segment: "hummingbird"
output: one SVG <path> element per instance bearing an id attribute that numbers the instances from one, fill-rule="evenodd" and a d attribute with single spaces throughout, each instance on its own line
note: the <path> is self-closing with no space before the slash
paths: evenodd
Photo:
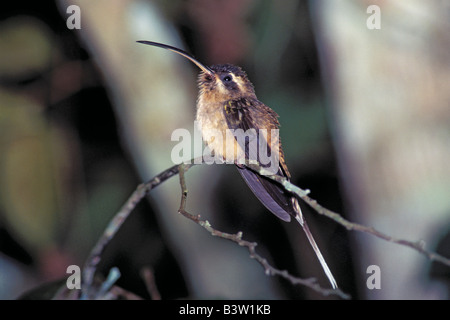
<path id="1" fill-rule="evenodd" d="M 261 152 L 251 152 L 256 143 L 257 150 L 265 150 L 275 156 L 270 158 L 275 160 L 275 169 L 271 173 L 291 180 L 291 175 L 286 164 L 278 132 L 279 127 L 278 114 L 259 100 L 256 95 L 254 87 L 243 70 L 238 66 L 230 64 L 219 64 L 208 67 L 183 50 L 169 45 L 140 39 L 139 43 L 166 49 L 182 56 L 194 63 L 201 71 L 198 77 L 198 84 L 199 92 L 197 100 L 196 119 L 206 145 L 211 149 L 215 157 L 233 161 L 245 182 L 255 195 L 266 208 L 281 220 L 289 222 L 293 216 L 301 226 L 319 261 L 333 289 L 339 288 L 336 281 L 317 245 L 303 215 L 297 198 L 273 180 L 251 169 L 245 165 L 245 160 L 256 161 L 256 165 L 262 163 Z M 229 134 L 230 131 L 243 133 L 245 135 Z M 273 160 L 269 165 L 273 169 Z M 267 163 L 261 167 L 267 167 Z"/>

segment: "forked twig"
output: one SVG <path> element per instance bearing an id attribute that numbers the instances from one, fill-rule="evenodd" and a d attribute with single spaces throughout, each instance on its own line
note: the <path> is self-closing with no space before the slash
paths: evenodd
<path id="1" fill-rule="evenodd" d="M 179 173 L 178 165 L 175 165 L 159 174 L 149 181 L 138 186 L 119 211 L 109 223 L 103 234 L 94 247 L 86 261 L 83 269 L 82 286 L 82 298 L 89 299 L 94 293 L 90 293 L 89 291 L 92 287 L 95 271 L 101 259 L 101 256 L 107 245 L 115 235 L 139 202 L 152 190 L 170 178 Z M 195 165 L 191 165 L 185 165 L 188 167 Z"/>
<path id="2" fill-rule="evenodd" d="M 194 215 L 186 211 L 187 194 L 188 194 L 184 175 L 186 170 L 182 163 L 179 168 L 179 175 L 182 192 L 180 207 L 178 211 L 182 215 L 198 224 L 208 231 L 211 235 L 232 241 L 243 247 L 247 248 L 250 254 L 250 258 L 254 259 L 263 266 L 266 275 L 276 276 L 281 276 L 289 281 L 294 285 L 303 285 L 308 287 L 325 296 L 332 295 L 337 295 L 344 299 L 348 299 L 351 297 L 339 289 L 326 289 L 321 287 L 315 278 L 302 279 L 291 275 L 285 270 L 280 270 L 271 266 L 267 260 L 256 253 L 257 242 L 250 242 L 242 239 L 243 233 L 241 232 L 234 234 L 227 233 L 214 229 L 208 221 L 200 219 L 200 215 Z"/>
<path id="3" fill-rule="evenodd" d="M 422 254 L 432 261 L 437 261 L 450 267 L 450 259 L 431 251 L 425 249 L 425 242 L 421 240 L 415 242 L 390 236 L 372 227 L 368 227 L 357 223 L 351 222 L 347 220 L 337 213 L 323 207 L 315 200 L 309 197 L 307 191 L 303 190 L 290 182 L 286 178 L 274 175 L 267 175 L 265 176 L 276 181 L 284 187 L 288 191 L 294 194 L 300 198 L 310 206 L 318 213 L 331 219 L 343 226 L 348 230 L 354 230 L 370 234 L 386 241 L 409 247 Z M 260 174 L 265 174 L 264 168 L 257 165 L 250 164 L 246 165 L 251 169 Z"/>
<path id="4" fill-rule="evenodd" d="M 206 229 L 211 235 L 230 240 L 248 249 L 250 256 L 262 265 L 267 275 L 278 275 L 288 280 L 294 285 L 301 284 L 325 295 L 335 294 L 343 298 L 349 298 L 349 296 L 338 289 L 322 289 L 313 278 L 303 279 L 292 276 L 286 271 L 279 270 L 271 266 L 266 259 L 258 255 L 255 250 L 257 243 L 247 241 L 242 239 L 242 232 L 231 234 L 219 231 L 213 228 L 207 220 L 201 220 L 199 215 L 192 215 L 186 211 L 187 189 L 183 174 L 192 166 L 203 163 L 195 159 L 188 164 L 175 165 L 165 170 L 146 183 L 140 184 L 108 225 L 102 236 L 92 250 L 83 269 L 82 286 L 82 298 L 88 299 L 96 294 L 89 291 L 93 289 L 94 275 L 102 255 L 107 245 L 136 206 L 149 192 L 173 176 L 179 174 L 182 193 L 179 212 L 184 216 Z M 338 214 L 321 206 L 316 200 L 310 198 L 307 191 L 302 190 L 284 178 L 278 176 L 266 175 L 263 168 L 253 164 L 246 164 L 249 168 L 278 182 L 288 191 L 299 197 L 320 214 L 328 217 L 349 230 L 354 230 L 370 234 L 387 241 L 412 248 L 425 256 L 429 259 L 450 266 L 450 260 L 436 253 L 426 250 L 422 241 L 414 242 L 389 236 L 373 228 L 348 221 Z"/>

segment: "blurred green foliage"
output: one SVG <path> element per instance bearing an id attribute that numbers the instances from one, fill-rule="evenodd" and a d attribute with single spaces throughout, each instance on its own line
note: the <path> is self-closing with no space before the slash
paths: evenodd
<path id="1" fill-rule="evenodd" d="M 104 78 L 110 74 L 108 70 L 100 70 L 76 32 L 66 29 L 64 2 L 26 5 L 19 1 L 12 10 L 2 10 L 0 25 L 0 226 L 9 235 L 0 244 L 0 253 L 13 243 L 31 255 L 32 261 L 27 270 L 39 282 L 65 277 L 65 266 L 72 263 L 81 265 L 89 250 L 101 234 L 108 221 L 140 181 L 123 140 L 111 106 L 113 97 Z M 307 2 L 298 0 L 274 1 L 228 1 L 214 2 L 198 0 L 194 1 L 154 1 L 159 7 L 163 19 L 177 31 L 188 50 L 207 63 L 235 63 L 243 66 L 255 86 L 258 97 L 280 115 L 282 142 L 294 177 L 297 161 L 320 149 L 332 159 L 328 133 L 326 110 L 322 94 L 320 74 Z M 142 283 L 135 288 L 127 282 L 130 278 L 137 283 L 137 269 L 143 265 L 155 265 L 158 281 L 162 283 L 163 298 L 184 297 L 188 294 L 172 253 L 161 241 L 157 224 L 150 207 L 144 204 L 137 209 L 136 217 L 114 243 L 103 267 L 107 270 L 114 263 L 119 264 L 124 275 L 122 284 L 129 285 L 145 297 Z M 236 195 L 235 188 L 225 188 L 216 192 L 224 197 L 222 204 L 237 196 L 236 203 L 247 202 L 246 193 Z M 0 278 L 0 298 L 13 298 L 35 283 L 29 283 L 13 292 L 1 292 Z M 286 289 L 285 295 L 291 297 L 303 296 L 301 290 Z M 104 16 L 115 15 L 114 6 L 102 8 Z M 291 256 L 284 234 L 276 237 Z M 280 256 L 280 261 L 295 269 L 295 263 Z M 267 233 L 262 221 L 260 226 L 251 233 Z M 188 90 L 196 90 L 195 80 L 185 84 Z M 245 217 L 236 223 L 238 227 L 250 222 Z M 220 185 L 220 180 L 229 178 L 217 175 L 214 185 Z M 23 263 L 21 257 L 16 255 L 14 263 Z M 166 145 L 168 137 L 157 137 Z M 186 102 L 193 109 L 196 100 Z M 86 24 L 82 21 L 82 28 L 90 28 Z M 283 228 L 272 229 L 284 233 Z M 331 173 L 326 163 L 325 172 Z M 81 14 L 87 14 L 81 6 Z"/>

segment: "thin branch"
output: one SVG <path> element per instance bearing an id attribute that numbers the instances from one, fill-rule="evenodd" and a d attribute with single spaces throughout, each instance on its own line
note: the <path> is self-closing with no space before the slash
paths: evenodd
<path id="1" fill-rule="evenodd" d="M 152 190 L 168 179 L 178 174 L 178 165 L 176 165 L 162 172 L 146 183 L 140 184 L 108 225 L 103 234 L 94 247 L 86 261 L 86 263 L 83 269 L 82 286 L 82 298 L 89 298 L 95 294 L 88 291 L 92 286 L 96 269 L 101 259 L 101 257 L 107 245 L 115 235 L 139 202 Z M 189 168 L 195 164 L 188 164 Z"/>
<path id="2" fill-rule="evenodd" d="M 243 247 L 247 248 L 250 254 L 250 258 L 254 259 L 263 266 L 266 275 L 276 276 L 281 276 L 289 281 L 294 285 L 303 285 L 308 287 L 323 295 L 323 296 L 336 295 L 344 299 L 348 299 L 351 297 L 339 289 L 325 289 L 320 286 L 315 278 L 304 279 L 293 276 L 286 271 L 277 269 L 270 265 L 267 260 L 256 253 L 257 242 L 250 242 L 242 239 L 243 233 L 239 232 L 235 234 L 230 234 L 214 229 L 207 220 L 201 220 L 199 215 L 194 215 L 186 211 L 187 193 L 188 195 L 184 174 L 187 171 L 185 165 L 181 164 L 179 170 L 180 186 L 181 184 L 182 193 L 180 205 L 178 212 L 187 218 L 193 221 L 208 231 L 211 235 L 232 241 Z"/>
<path id="3" fill-rule="evenodd" d="M 267 260 L 259 256 L 255 251 L 257 244 L 255 243 L 242 240 L 242 231 L 235 234 L 226 233 L 213 229 L 207 220 L 201 220 L 199 215 L 196 216 L 189 213 L 185 210 L 187 197 L 187 191 L 184 179 L 184 173 L 194 165 L 203 163 L 198 159 L 193 159 L 190 164 L 175 165 L 168 169 L 162 172 L 146 183 L 140 184 L 108 225 L 102 236 L 92 250 L 87 260 L 83 269 L 82 286 L 82 298 L 86 299 L 95 296 L 95 292 L 89 292 L 95 288 L 93 284 L 95 272 L 104 251 L 107 245 L 115 235 L 129 215 L 140 201 L 152 190 L 170 178 L 178 174 L 181 169 L 180 181 L 182 188 L 182 194 L 180 206 L 180 213 L 204 228 L 212 235 L 233 241 L 249 250 L 250 257 L 256 260 L 264 267 L 266 274 L 271 275 L 278 275 L 285 278 L 293 284 L 301 284 L 309 287 L 325 295 L 336 294 L 344 298 L 348 298 L 347 295 L 339 290 L 326 289 L 320 288 L 314 279 L 303 279 L 297 278 L 291 275 L 286 271 L 281 271 L 274 268 L 268 264 Z M 302 190 L 282 177 L 267 175 L 264 169 L 255 164 L 245 164 L 251 169 L 258 173 L 266 176 L 281 184 L 286 190 L 296 195 L 308 204 L 316 211 L 340 224 L 349 230 L 354 230 L 370 234 L 384 240 L 411 248 L 426 256 L 429 260 L 440 262 L 450 267 L 450 259 L 444 257 L 436 253 L 425 250 L 424 241 L 414 242 L 389 236 L 371 227 L 367 227 L 359 224 L 348 221 L 338 214 L 321 206 L 316 200 L 312 199 L 308 196 L 309 191 Z"/>
<path id="4" fill-rule="evenodd" d="M 425 249 L 425 242 L 421 240 L 416 242 L 406 240 L 390 236 L 377 230 L 373 227 L 369 227 L 356 223 L 350 222 L 337 213 L 323 207 L 315 200 L 308 196 L 309 191 L 303 190 L 290 182 L 285 178 L 274 175 L 266 175 L 267 172 L 260 166 L 253 164 L 247 164 L 248 167 L 254 171 L 280 183 L 286 190 L 296 195 L 313 208 L 316 212 L 333 220 L 343 226 L 348 230 L 353 230 L 367 233 L 392 243 L 402 245 L 413 249 L 422 254 L 432 261 L 436 261 L 444 264 L 450 267 L 450 259 L 442 256 L 434 252 L 429 251 Z"/>
<path id="5" fill-rule="evenodd" d="M 152 300 L 161 300 L 161 296 L 157 287 L 153 270 L 149 267 L 143 267 L 140 272 L 141 276 L 143 279 L 146 286 L 148 292 Z"/>

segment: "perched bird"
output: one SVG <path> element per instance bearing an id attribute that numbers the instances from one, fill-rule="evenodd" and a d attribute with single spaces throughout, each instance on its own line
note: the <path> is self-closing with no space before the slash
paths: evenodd
<path id="1" fill-rule="evenodd" d="M 202 70 L 198 78 L 199 93 L 197 103 L 196 120 L 201 130 L 203 139 L 215 156 L 228 162 L 233 161 L 249 187 L 264 206 L 280 219 L 289 222 L 293 216 L 302 227 L 321 265 L 333 288 L 338 287 L 336 282 L 311 233 L 301 211 L 297 198 L 288 192 L 275 181 L 250 169 L 245 163 L 254 161 L 262 167 L 270 169 L 271 174 L 280 176 L 290 180 L 291 176 L 285 162 L 278 131 L 279 127 L 278 116 L 273 110 L 258 100 L 253 86 L 246 74 L 240 67 L 229 64 L 221 64 L 207 67 L 181 49 L 164 44 L 148 41 L 137 41 L 137 42 L 166 49 L 179 54 L 190 60 Z M 271 154 L 269 161 L 263 162 L 268 154 Z"/>

